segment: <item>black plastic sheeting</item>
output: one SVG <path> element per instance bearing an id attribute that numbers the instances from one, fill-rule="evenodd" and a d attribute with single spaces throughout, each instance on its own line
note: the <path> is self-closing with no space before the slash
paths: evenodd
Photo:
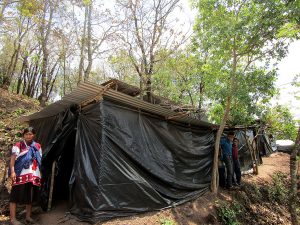
<path id="1" fill-rule="evenodd" d="M 70 143 L 70 139 L 75 136 L 76 131 L 77 117 L 77 106 L 71 106 L 67 111 L 51 117 L 30 121 L 30 125 L 34 127 L 37 133 L 36 138 L 41 144 L 43 153 L 41 170 L 43 183 L 42 187 L 41 196 L 41 205 L 44 210 L 47 210 L 50 187 L 51 174 L 52 168 L 52 164 L 55 160 L 57 164 L 56 173 L 56 184 L 59 182 L 61 176 L 66 176 L 66 180 L 64 181 L 64 185 L 56 185 L 54 187 L 58 187 L 60 189 L 55 193 L 63 195 L 66 193 L 68 194 L 68 184 L 71 172 L 73 167 L 73 163 L 72 156 L 74 155 L 74 151 L 75 139 Z M 67 157 L 72 160 L 61 160 Z"/>
<path id="2" fill-rule="evenodd" d="M 44 178 L 43 197 L 43 206 L 47 205 L 47 197 L 49 190 L 51 168 L 53 160 L 58 160 L 55 186 L 69 184 L 69 190 L 70 212 L 83 221 L 94 222 L 107 220 L 112 218 L 165 208 L 191 200 L 208 191 L 211 179 L 211 174 L 214 140 L 214 133 L 208 128 L 198 128 L 176 124 L 133 110 L 109 101 L 104 101 L 84 107 L 79 114 L 75 107 L 54 117 L 32 121 L 30 122 L 37 130 L 37 138 L 42 144 L 44 152 L 42 163 L 42 171 Z M 63 179 L 61 173 L 69 174 L 69 178 Z"/>
<path id="3" fill-rule="evenodd" d="M 269 138 L 263 129 L 260 129 L 258 133 L 257 142 L 257 146 L 261 157 L 262 156 L 270 156 L 273 152 L 273 151 Z"/>
<path id="4" fill-rule="evenodd" d="M 239 146 L 238 144 L 239 152 L 239 159 L 240 163 L 241 171 L 247 171 L 253 168 L 253 163 L 254 159 L 252 159 L 250 150 L 248 144 L 247 146 L 247 141 L 245 137 L 246 136 L 251 142 L 254 138 L 253 130 L 247 129 L 249 130 L 239 130 L 235 131 L 235 137 L 239 139 Z M 258 153 L 256 152 L 256 150 L 254 154 Z M 258 158 L 258 155 L 255 157 Z M 254 148 L 256 147 L 254 146 L 253 146 Z"/>

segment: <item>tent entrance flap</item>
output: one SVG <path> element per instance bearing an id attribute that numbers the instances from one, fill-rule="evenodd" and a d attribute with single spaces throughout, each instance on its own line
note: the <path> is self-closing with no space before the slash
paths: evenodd
<path id="1" fill-rule="evenodd" d="M 51 186 L 51 178 L 53 162 L 56 162 L 56 166 L 54 176 L 54 183 L 52 197 L 54 201 L 58 199 L 69 199 L 69 182 L 73 167 L 76 132 L 78 113 L 78 107 L 72 106 L 69 109 L 54 116 L 46 118 L 30 121 L 30 125 L 36 129 L 36 140 L 41 143 L 43 153 L 41 171 L 44 179 L 41 191 L 41 205 L 44 210 L 48 210 L 49 197 Z"/>
<path id="2" fill-rule="evenodd" d="M 74 129 L 73 131 L 68 137 L 65 144 L 61 154 L 56 161 L 55 177 L 54 181 L 53 192 L 53 198 L 54 202 L 53 202 L 55 205 L 55 200 L 69 200 L 69 194 L 70 196 L 69 187 L 69 181 L 70 179 L 74 161 L 74 154 L 75 142 L 76 132 Z"/>

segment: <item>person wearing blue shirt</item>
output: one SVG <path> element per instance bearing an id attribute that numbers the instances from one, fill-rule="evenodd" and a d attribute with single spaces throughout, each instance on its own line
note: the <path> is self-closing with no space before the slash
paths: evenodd
<path id="1" fill-rule="evenodd" d="M 222 137 L 220 142 L 220 146 L 222 150 L 222 158 L 226 168 L 226 187 L 230 189 L 231 187 L 232 189 L 232 179 L 233 173 L 232 154 L 232 145 L 234 137 L 234 132 L 229 132 L 227 136 Z"/>

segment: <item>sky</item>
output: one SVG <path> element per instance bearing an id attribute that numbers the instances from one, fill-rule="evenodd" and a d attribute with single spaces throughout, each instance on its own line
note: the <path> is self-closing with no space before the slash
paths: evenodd
<path id="1" fill-rule="evenodd" d="M 279 103 L 277 104 L 286 105 L 290 109 L 295 119 L 300 120 L 300 100 L 296 100 L 295 96 L 295 92 L 298 91 L 300 96 L 300 87 L 297 88 L 291 85 L 291 83 L 296 75 L 300 73 L 300 40 L 292 43 L 289 47 L 289 52 L 287 56 L 278 64 L 279 72 L 278 70 L 279 75 L 278 79 L 276 83 L 276 87 L 279 88 L 280 94 L 279 96 L 274 98 L 272 102 L 274 104 Z"/>

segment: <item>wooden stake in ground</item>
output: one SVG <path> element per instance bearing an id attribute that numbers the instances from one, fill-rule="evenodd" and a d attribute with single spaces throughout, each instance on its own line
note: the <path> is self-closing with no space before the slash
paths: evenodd
<path id="1" fill-rule="evenodd" d="M 50 211 L 52 203 L 53 188 L 54 186 L 54 179 L 55 173 L 56 161 L 54 161 L 52 165 L 51 179 L 50 188 L 49 195 L 48 204 L 47 211 Z"/>

